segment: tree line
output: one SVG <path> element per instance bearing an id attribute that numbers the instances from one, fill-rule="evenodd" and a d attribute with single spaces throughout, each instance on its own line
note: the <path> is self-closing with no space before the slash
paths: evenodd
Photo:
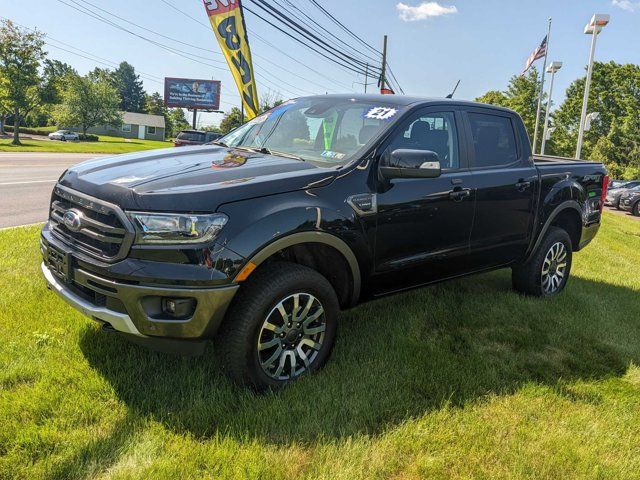
<path id="1" fill-rule="evenodd" d="M 72 66 L 58 60 L 48 58 L 44 48 L 44 34 L 35 30 L 21 29 L 8 19 L 0 22 L 0 134 L 4 134 L 5 125 L 10 122 L 13 126 L 13 144 L 20 145 L 19 126 L 33 127 L 53 125 L 78 127 L 85 136 L 88 129 L 100 125 L 111 125 L 118 128 L 122 123 L 122 111 L 161 115 L 165 117 L 167 136 L 173 136 L 189 126 L 183 109 L 167 109 L 159 92 L 148 94 L 143 87 L 142 81 L 132 65 L 123 61 L 115 70 L 96 68 L 86 75 L 80 75 Z"/>
<path id="2" fill-rule="evenodd" d="M 595 62 L 589 96 L 589 112 L 600 112 L 599 118 L 593 122 L 589 131 L 585 132 L 582 154 L 583 158 L 603 162 L 612 178 L 635 179 L 640 178 L 640 66 L 633 64 L 620 64 L 613 62 Z M 572 82 L 566 91 L 564 100 L 556 109 L 550 112 L 550 125 L 555 128 L 545 147 L 547 154 L 570 157 L 575 155 L 586 76 Z M 503 91 L 490 91 L 475 100 L 482 102 L 511 108 L 521 115 L 531 138 L 533 138 L 537 105 L 537 97 L 541 82 L 538 72 L 534 66 L 525 77 L 515 76 L 510 79 L 507 89 Z M 553 108 L 545 94 L 541 123 L 547 108 Z M 538 143 L 534 150 L 539 153 L 542 134 Z"/>

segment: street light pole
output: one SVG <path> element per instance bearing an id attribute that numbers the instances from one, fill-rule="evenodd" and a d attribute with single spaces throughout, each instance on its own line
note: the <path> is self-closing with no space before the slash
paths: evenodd
<path id="1" fill-rule="evenodd" d="M 545 148 L 548 135 L 548 125 L 550 110 L 552 102 L 553 89 L 554 83 L 555 74 L 562 66 L 562 62 L 557 62 L 553 61 L 547 70 L 547 73 L 551 73 L 550 85 L 548 95 L 548 100 L 545 114 L 543 134 L 542 140 L 541 151 L 541 155 L 545 155 Z"/>
<path id="2" fill-rule="evenodd" d="M 609 23 L 609 15 L 599 14 L 595 14 L 592 18 L 590 22 L 585 28 L 585 34 L 592 34 L 592 39 L 584 93 L 579 130 L 577 144 L 576 154 L 575 158 L 580 159 L 583 144 L 585 123 L 587 114 L 588 100 L 592 75 L 594 58 L 598 34 L 602 31 L 603 27 Z"/>

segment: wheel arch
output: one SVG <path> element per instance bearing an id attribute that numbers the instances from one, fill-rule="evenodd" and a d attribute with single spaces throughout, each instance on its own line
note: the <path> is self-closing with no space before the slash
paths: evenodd
<path id="1" fill-rule="evenodd" d="M 288 255 L 293 255 L 297 263 L 309 266 L 323 274 L 336 290 L 341 306 L 346 307 L 355 305 L 359 299 L 362 281 L 360 267 L 355 255 L 347 243 L 338 237 L 329 233 L 317 231 L 309 231 L 289 234 L 270 243 L 254 254 L 236 276 L 233 283 L 239 283 L 250 277 L 251 273 L 242 279 L 243 273 L 247 267 L 252 272 L 266 262 L 279 257 L 284 252 Z M 348 278 L 343 278 L 339 275 L 331 275 L 331 265 L 342 260 L 347 268 Z M 317 256 L 323 248 L 327 249 L 323 253 L 329 256 L 333 256 L 334 261 L 318 262 Z"/>
<path id="2" fill-rule="evenodd" d="M 568 200 L 555 207 L 548 216 L 538 234 L 535 242 L 529 253 L 527 260 L 534 254 L 551 226 L 555 226 L 565 229 L 571 238 L 573 250 L 577 252 L 580 248 L 580 241 L 582 234 L 582 209 L 579 203 L 574 200 Z"/>

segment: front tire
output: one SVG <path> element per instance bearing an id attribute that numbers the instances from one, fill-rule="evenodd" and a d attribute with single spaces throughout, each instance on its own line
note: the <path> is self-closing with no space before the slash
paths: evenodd
<path id="1" fill-rule="evenodd" d="M 639 201 L 633 206 L 632 210 L 632 214 L 637 217 L 640 217 L 640 201 Z"/>
<path id="2" fill-rule="evenodd" d="M 314 372 L 323 366 L 330 355 L 335 340 L 339 307 L 337 297 L 330 283 L 321 274 L 305 266 L 286 262 L 273 262 L 256 271 L 242 288 L 229 311 L 216 341 L 217 347 L 221 353 L 224 369 L 233 381 L 242 385 L 249 385 L 259 391 L 270 388 L 275 389 L 280 388 L 297 379 L 304 374 Z"/>
<path id="3" fill-rule="evenodd" d="M 572 260 L 572 245 L 570 237 L 566 231 L 557 227 L 551 227 L 531 259 L 524 264 L 512 268 L 512 282 L 515 290 L 524 294 L 539 297 L 547 297 L 556 295 L 564 289 L 568 281 L 570 273 Z"/>

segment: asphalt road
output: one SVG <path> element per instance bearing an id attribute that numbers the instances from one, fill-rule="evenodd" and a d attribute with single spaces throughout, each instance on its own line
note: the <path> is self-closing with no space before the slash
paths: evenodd
<path id="1" fill-rule="evenodd" d="M 47 219 L 50 197 L 53 186 L 64 170 L 70 166 L 90 158 L 102 156 L 97 154 L 38 153 L 10 153 L 0 152 L 0 228 L 43 222 Z"/>
<path id="2" fill-rule="evenodd" d="M 46 221 L 52 187 L 64 170 L 70 166 L 90 158 L 96 158 L 105 155 L 93 154 L 42 153 L 10 153 L 0 152 L 0 228 L 10 227 L 31 224 Z M 640 221 L 640 217 L 634 217 L 627 213 L 608 208 L 607 210 Z"/>

